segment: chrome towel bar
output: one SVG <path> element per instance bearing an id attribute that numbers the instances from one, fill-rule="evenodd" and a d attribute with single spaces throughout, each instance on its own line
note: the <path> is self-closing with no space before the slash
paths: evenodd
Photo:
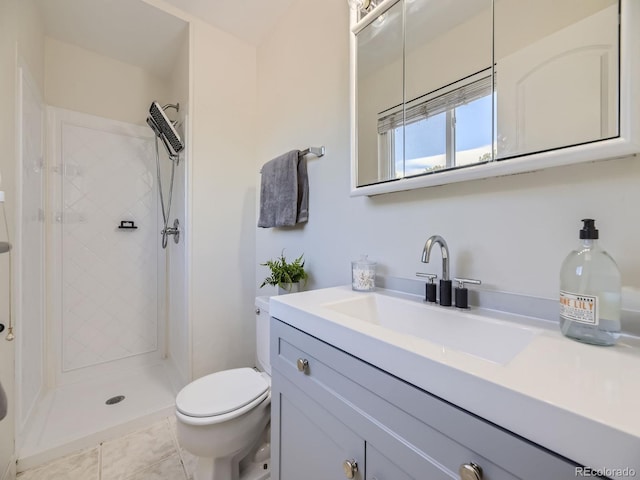
<path id="1" fill-rule="evenodd" d="M 325 155 L 326 150 L 324 146 L 319 146 L 321 147 L 309 147 L 303 150 L 299 150 L 299 157 L 302 157 L 306 155 L 311 154 L 319 158 Z M 261 169 L 259 173 L 263 173 Z"/>

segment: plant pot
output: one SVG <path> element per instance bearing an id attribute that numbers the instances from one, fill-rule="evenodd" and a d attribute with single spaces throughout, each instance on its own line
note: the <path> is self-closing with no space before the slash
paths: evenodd
<path id="1" fill-rule="evenodd" d="M 282 284 L 282 288 L 279 284 L 277 287 L 277 291 L 278 295 L 281 295 L 291 293 L 296 293 L 300 291 L 300 284 L 301 283 L 298 282 L 294 283 L 288 283 Z"/>

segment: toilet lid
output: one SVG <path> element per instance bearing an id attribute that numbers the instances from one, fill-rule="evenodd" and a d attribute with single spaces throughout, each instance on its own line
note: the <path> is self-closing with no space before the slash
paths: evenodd
<path id="1" fill-rule="evenodd" d="M 219 372 L 204 376 L 190 383 L 179 392 L 176 398 L 176 408 L 185 415 L 195 417 L 207 417 L 221 415 L 238 409 L 248 404 L 266 392 L 269 386 L 263 376 L 252 368 L 238 368 Z"/>

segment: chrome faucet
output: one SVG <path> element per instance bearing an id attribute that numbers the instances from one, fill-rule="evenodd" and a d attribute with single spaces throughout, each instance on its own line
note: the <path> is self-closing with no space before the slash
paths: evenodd
<path id="1" fill-rule="evenodd" d="M 442 273 L 441 280 L 449 280 L 449 252 L 447 244 L 443 237 L 435 235 L 428 238 L 423 248 L 421 263 L 429 263 L 429 261 L 431 250 L 434 244 L 439 244 L 441 249 L 442 259 Z"/>
<path id="2" fill-rule="evenodd" d="M 442 275 L 439 283 L 440 291 L 439 303 L 443 306 L 452 306 L 452 283 L 449 277 L 449 252 L 447 244 L 443 237 L 435 235 L 428 238 L 423 249 L 421 261 L 424 263 L 428 263 L 430 258 L 431 250 L 434 244 L 439 244 L 440 246 L 442 258 Z"/>

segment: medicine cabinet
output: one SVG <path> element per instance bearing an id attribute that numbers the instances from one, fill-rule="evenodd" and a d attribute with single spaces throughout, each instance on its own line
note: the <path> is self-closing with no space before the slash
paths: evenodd
<path id="1" fill-rule="evenodd" d="M 360 20 L 352 10 L 351 71 L 352 195 L 370 195 L 531 171 L 550 167 L 630 155 L 640 152 L 640 35 L 640 2 L 635 0 L 385 0 Z"/>

